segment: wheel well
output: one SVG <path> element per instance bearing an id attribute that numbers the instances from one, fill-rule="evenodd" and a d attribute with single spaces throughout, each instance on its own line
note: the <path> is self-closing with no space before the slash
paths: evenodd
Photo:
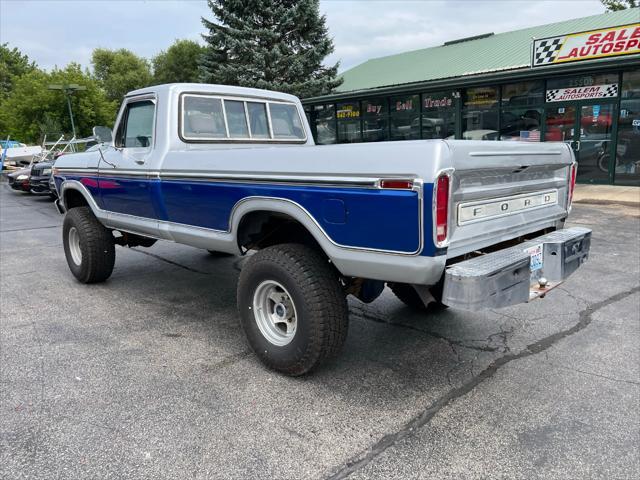
<path id="1" fill-rule="evenodd" d="M 73 189 L 67 189 L 64 193 L 64 204 L 67 210 L 72 208 L 84 206 L 89 206 L 88 202 L 81 192 L 77 190 Z"/>
<path id="2" fill-rule="evenodd" d="M 308 245 L 322 252 L 324 251 L 313 236 L 302 223 L 289 215 L 271 211 L 254 211 L 245 215 L 241 220 L 238 227 L 237 241 L 241 250 L 262 249 L 273 245 L 287 243 L 296 243 Z"/>

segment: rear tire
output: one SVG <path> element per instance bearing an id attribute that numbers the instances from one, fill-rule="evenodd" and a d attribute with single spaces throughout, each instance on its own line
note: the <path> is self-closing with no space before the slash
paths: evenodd
<path id="1" fill-rule="evenodd" d="M 97 283 L 105 281 L 112 273 L 115 261 L 115 245 L 114 238 L 110 230 L 106 229 L 96 218 L 88 207 L 77 207 L 69 210 L 65 216 L 63 227 L 63 245 L 67 262 L 71 271 L 78 281 L 82 283 Z"/>
<path id="2" fill-rule="evenodd" d="M 242 326 L 252 349 L 265 365 L 284 374 L 296 376 L 310 372 L 326 359 L 339 353 L 347 337 L 348 323 L 348 311 L 346 299 L 336 273 L 324 255 L 311 247 L 299 244 L 280 244 L 261 250 L 251 257 L 241 271 L 238 286 L 238 306 Z"/>

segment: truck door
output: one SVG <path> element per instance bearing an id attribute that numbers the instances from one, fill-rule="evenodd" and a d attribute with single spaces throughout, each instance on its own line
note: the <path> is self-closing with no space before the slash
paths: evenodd
<path id="1" fill-rule="evenodd" d="M 102 148 L 102 155 L 99 165 L 99 184 L 103 208 L 108 211 L 146 218 L 157 218 L 151 193 L 152 187 L 149 175 L 149 161 L 152 154 L 155 140 L 156 101 L 154 96 L 147 95 L 126 99 L 120 114 L 116 127 L 113 147 Z"/>

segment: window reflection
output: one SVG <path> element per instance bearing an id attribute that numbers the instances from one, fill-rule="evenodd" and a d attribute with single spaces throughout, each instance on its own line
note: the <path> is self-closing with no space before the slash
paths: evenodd
<path id="1" fill-rule="evenodd" d="M 407 140 L 420 138 L 420 119 L 419 117 L 420 103 L 418 95 L 411 95 L 412 96 L 391 97 L 390 106 L 390 128 L 391 132 L 390 136 L 392 140 Z"/>
<path id="2" fill-rule="evenodd" d="M 422 94 L 422 139 L 428 139 L 447 138 L 455 136 L 455 102 L 452 94 L 448 92 L 435 92 Z"/>
<path id="3" fill-rule="evenodd" d="M 466 140 L 499 140 L 498 123 L 498 118 L 499 114 L 497 106 L 498 102 L 498 89 L 494 87 L 467 88 L 464 98 L 463 119 L 463 129 L 462 138 Z"/>
<path id="4" fill-rule="evenodd" d="M 326 144 L 332 144 L 336 143 L 335 116 L 335 107 L 331 103 L 326 105 L 316 105 L 313 112 L 315 119 L 316 139 L 316 143 L 321 145 Z"/>
<path id="5" fill-rule="evenodd" d="M 383 97 L 384 98 L 369 99 L 362 101 L 363 130 L 363 137 L 364 141 L 371 142 L 384 141 L 389 139 L 389 127 L 388 116 L 387 99 Z"/>
<path id="6" fill-rule="evenodd" d="M 502 110 L 501 119 L 500 140 L 539 142 L 541 141 L 541 130 L 542 108 L 522 108 L 516 109 Z"/>
<path id="7" fill-rule="evenodd" d="M 361 141 L 360 107 L 359 102 L 349 102 L 345 103 L 337 103 L 337 118 L 338 143 L 352 143 Z"/>

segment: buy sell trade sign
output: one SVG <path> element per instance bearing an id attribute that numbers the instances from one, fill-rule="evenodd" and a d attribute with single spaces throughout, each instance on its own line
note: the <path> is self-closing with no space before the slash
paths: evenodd
<path id="1" fill-rule="evenodd" d="M 553 37 L 533 40 L 532 66 L 536 67 L 569 62 L 640 53 L 640 23 L 633 24 Z"/>

